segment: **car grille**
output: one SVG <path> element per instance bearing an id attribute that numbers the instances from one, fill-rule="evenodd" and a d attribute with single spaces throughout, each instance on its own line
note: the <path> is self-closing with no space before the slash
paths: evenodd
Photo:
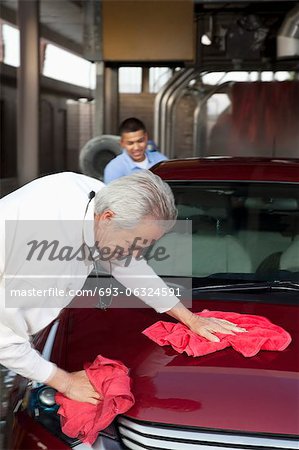
<path id="1" fill-rule="evenodd" d="M 234 434 L 230 433 L 222 433 L 210 432 L 192 429 L 180 428 L 136 422 L 130 419 L 120 417 L 118 421 L 118 427 L 122 442 L 127 449 L 136 450 L 143 450 L 147 449 L 152 450 L 164 449 L 171 450 L 241 450 L 251 450 L 299 449 L 299 440 L 294 438 L 286 439 L 282 438 L 247 435 Z"/>

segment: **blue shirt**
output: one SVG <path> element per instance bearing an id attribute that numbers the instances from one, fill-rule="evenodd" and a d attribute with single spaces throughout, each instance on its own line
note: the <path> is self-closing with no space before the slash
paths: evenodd
<path id="1" fill-rule="evenodd" d="M 129 175 L 142 169 L 136 165 L 135 161 L 129 156 L 124 149 L 123 152 L 108 163 L 104 170 L 104 183 L 107 184 L 116 179 L 123 176 Z M 148 169 L 157 163 L 162 161 L 167 160 L 167 157 L 161 153 L 157 151 L 152 151 L 146 150 L 145 154 L 148 159 L 149 163 Z"/>

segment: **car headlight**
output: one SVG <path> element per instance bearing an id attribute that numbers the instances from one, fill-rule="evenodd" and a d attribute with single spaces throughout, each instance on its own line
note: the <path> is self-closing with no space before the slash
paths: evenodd
<path id="1" fill-rule="evenodd" d="M 77 445 L 82 442 L 76 438 L 71 438 L 67 436 L 61 431 L 60 418 L 57 412 L 59 408 L 55 401 L 56 390 L 46 385 L 34 382 L 28 384 L 23 398 L 22 405 L 23 410 L 27 410 L 28 414 L 47 429 L 52 434 L 53 434 L 72 447 Z M 104 436 L 114 440 L 119 439 L 116 428 L 114 423 L 113 423 L 99 433 Z"/>
<path id="2" fill-rule="evenodd" d="M 67 436 L 62 432 L 60 424 L 60 419 L 57 413 L 59 406 L 55 402 L 55 398 L 56 390 L 43 384 L 32 382 L 34 383 L 29 384 L 23 401 L 23 408 L 27 410 L 28 414 L 35 420 L 42 425 L 52 434 L 59 438 L 64 442 L 73 447 L 80 443 L 79 439 L 74 439 Z"/>
<path id="3" fill-rule="evenodd" d="M 43 412 L 51 412 L 56 413 L 58 409 L 58 405 L 55 402 L 55 398 L 56 390 L 48 386 L 41 384 L 36 384 L 38 385 L 33 387 L 29 391 L 27 408 L 30 414 L 31 415 L 36 417 L 40 416 Z"/>
<path id="4" fill-rule="evenodd" d="M 56 390 L 50 387 L 46 386 L 45 387 L 40 389 L 37 393 L 37 395 L 39 402 L 43 405 L 47 407 L 51 407 L 55 405 L 55 398 Z"/>

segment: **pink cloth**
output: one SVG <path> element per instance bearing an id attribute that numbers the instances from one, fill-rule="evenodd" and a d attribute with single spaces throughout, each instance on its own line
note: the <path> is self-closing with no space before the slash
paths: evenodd
<path id="1" fill-rule="evenodd" d="M 239 332 L 234 335 L 216 333 L 221 342 L 211 342 L 189 330 L 188 328 L 180 323 L 173 323 L 160 321 L 145 329 L 142 333 L 161 346 L 170 345 L 179 353 L 185 352 L 190 356 L 202 356 L 225 348 L 230 346 L 246 357 L 254 356 L 261 350 L 269 350 L 282 351 L 291 343 L 291 336 L 282 328 L 273 324 L 267 319 L 261 316 L 254 315 L 240 314 L 232 312 L 225 312 L 204 310 L 200 313 L 195 313 L 202 317 L 212 317 L 227 320 L 247 330 L 247 332 L 239 333 Z"/>
<path id="2" fill-rule="evenodd" d="M 105 429 L 113 420 L 117 414 L 124 413 L 134 405 L 134 397 L 130 390 L 130 380 L 127 367 L 120 362 L 108 359 L 98 355 L 93 363 L 83 366 L 94 388 L 103 396 L 103 401 L 100 401 L 98 405 L 72 400 L 59 393 L 56 394 L 56 401 L 60 406 L 58 412 L 61 416 L 62 431 L 70 437 L 78 438 L 85 443 L 93 444 L 97 438 L 99 431 Z"/>

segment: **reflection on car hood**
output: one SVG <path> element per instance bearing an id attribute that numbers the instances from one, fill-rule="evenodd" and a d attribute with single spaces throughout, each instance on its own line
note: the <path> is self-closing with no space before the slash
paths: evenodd
<path id="1" fill-rule="evenodd" d="M 125 415 L 139 420 L 214 429 L 294 435 L 298 433 L 298 418 L 299 414 L 298 395 L 299 384 L 298 373 L 298 353 L 299 349 L 298 328 L 298 308 L 294 305 L 285 305 L 251 302 L 206 301 L 201 299 L 193 302 L 194 311 L 205 309 L 236 312 L 261 315 L 286 329 L 291 335 L 293 340 L 289 347 L 282 352 L 263 351 L 251 358 L 246 358 L 230 348 L 201 357 L 193 358 L 183 354 L 178 354 L 169 347 L 160 347 L 141 334 L 145 328 L 158 320 L 173 320 L 165 315 L 157 315 L 152 309 L 138 308 L 126 309 L 112 308 L 107 311 L 88 309 L 75 309 L 66 311 L 62 322 L 66 326 L 62 348 L 60 339 L 54 352 L 56 356 L 55 361 L 70 371 L 81 370 L 85 361 L 92 361 L 98 354 L 120 360 L 129 367 L 132 380 L 132 388 L 136 401 L 135 406 Z"/>

